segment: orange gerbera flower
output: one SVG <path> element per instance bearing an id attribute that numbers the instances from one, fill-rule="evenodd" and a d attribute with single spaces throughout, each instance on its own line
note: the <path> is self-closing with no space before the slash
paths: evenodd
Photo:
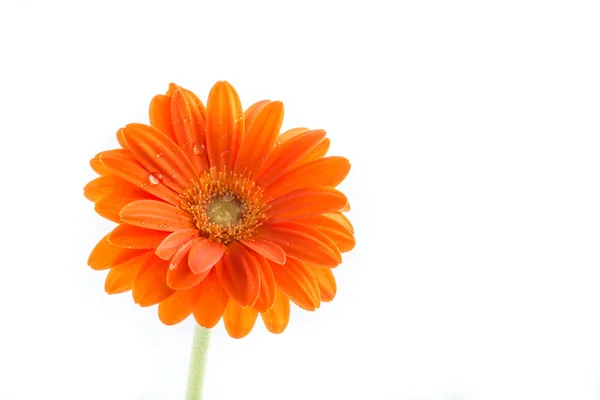
<path id="1" fill-rule="evenodd" d="M 168 325 L 179 323 L 192 313 L 199 326 L 211 328 L 223 317 L 227 333 L 239 339 L 251 332 L 259 312 L 268 331 L 280 334 L 289 323 L 290 301 L 311 312 L 335 296 L 336 283 L 331 270 L 342 262 L 341 253 L 351 250 L 355 244 L 353 228 L 343 213 L 349 209 L 346 196 L 334 188 L 348 175 L 350 164 L 344 157 L 324 157 L 330 145 L 324 131 L 298 128 L 279 134 L 283 118 L 282 102 L 260 101 L 243 111 L 237 93 L 228 82 L 217 82 L 211 90 L 206 107 L 192 92 L 171 83 L 166 95 L 155 95 L 150 104 L 150 126 L 136 123 L 127 125 L 116 133 L 121 149 L 101 152 L 90 161 L 91 166 L 99 176 L 84 187 L 84 195 L 95 204 L 95 212 L 119 224 L 94 247 L 87 263 L 95 270 L 110 269 L 104 288 L 110 294 L 132 290 L 133 300 L 142 307 L 158 304 L 159 320 Z"/>

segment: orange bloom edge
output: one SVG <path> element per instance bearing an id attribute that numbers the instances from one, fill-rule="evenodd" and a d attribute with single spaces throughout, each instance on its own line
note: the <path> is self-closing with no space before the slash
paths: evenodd
<path id="1" fill-rule="evenodd" d="M 325 131 L 296 128 L 280 133 L 284 111 L 282 102 L 265 100 L 253 104 L 244 111 L 237 93 L 228 82 L 220 81 L 211 88 L 206 105 L 192 92 L 172 83 L 166 93 L 157 95 L 149 103 L 149 124 L 132 123 L 116 131 L 120 148 L 101 152 L 91 159 L 90 166 L 99 175 L 84 187 L 84 196 L 95 204 L 94 209 L 100 216 L 119 224 L 98 242 L 89 256 L 88 265 L 95 270 L 109 270 L 104 288 L 109 295 L 132 290 L 133 301 L 143 307 L 158 304 L 158 317 L 165 325 L 175 325 L 191 315 L 201 327 L 212 328 L 223 318 L 226 330 L 232 338 L 242 338 L 252 331 L 259 313 L 268 331 L 281 334 L 288 326 L 291 302 L 303 309 L 313 311 L 334 298 L 337 288 L 332 270 L 342 262 L 342 254 L 355 248 L 354 229 L 344 213 L 349 210 L 348 199 L 336 188 L 351 170 L 349 160 L 338 156 L 326 156 L 330 143 Z"/>

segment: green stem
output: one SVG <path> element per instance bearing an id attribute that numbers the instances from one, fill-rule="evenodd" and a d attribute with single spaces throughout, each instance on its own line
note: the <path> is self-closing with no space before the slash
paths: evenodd
<path id="1" fill-rule="evenodd" d="M 186 400 L 201 400 L 202 397 L 204 377 L 206 368 L 207 352 L 210 339 L 210 330 L 197 325 L 196 326 L 193 341 L 190 361 L 187 387 Z"/>

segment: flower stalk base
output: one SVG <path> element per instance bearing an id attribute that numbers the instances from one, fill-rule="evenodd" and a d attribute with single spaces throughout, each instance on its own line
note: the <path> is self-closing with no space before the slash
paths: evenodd
<path id="1" fill-rule="evenodd" d="M 210 340 L 210 330 L 197 325 L 196 326 L 193 339 L 190 361 L 186 396 L 186 400 L 202 400 L 203 387 L 206 368 L 207 352 Z"/>

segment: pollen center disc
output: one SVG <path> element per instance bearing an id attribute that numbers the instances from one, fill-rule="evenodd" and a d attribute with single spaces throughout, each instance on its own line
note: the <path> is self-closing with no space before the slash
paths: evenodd
<path id="1" fill-rule="evenodd" d="M 229 227 L 236 224 L 240 221 L 242 212 L 242 207 L 240 203 L 230 196 L 227 195 L 222 197 L 211 200 L 206 209 L 206 214 L 212 223 L 225 227 Z"/>

